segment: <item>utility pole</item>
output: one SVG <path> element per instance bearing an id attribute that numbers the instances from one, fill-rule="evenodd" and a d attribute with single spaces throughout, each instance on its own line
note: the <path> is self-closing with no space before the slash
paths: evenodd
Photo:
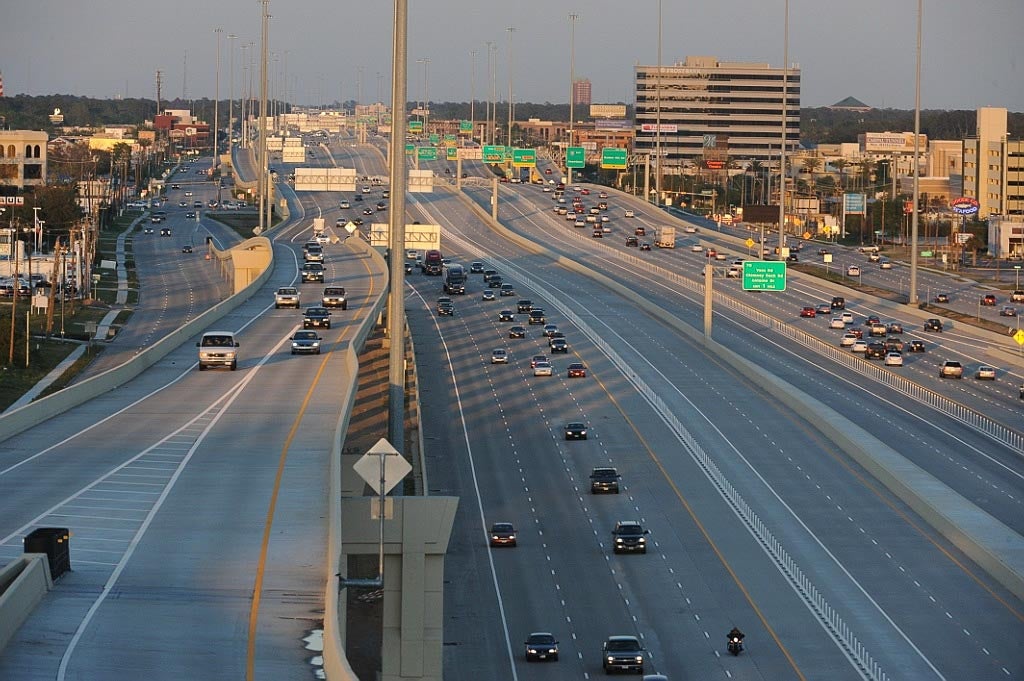
<path id="1" fill-rule="evenodd" d="M 259 227 L 261 235 L 269 225 L 269 215 L 271 211 L 270 181 L 268 164 L 266 131 L 267 105 L 268 51 L 269 53 L 268 36 L 269 15 L 268 10 L 269 0 L 261 0 L 262 7 L 260 77 L 260 103 L 258 129 L 259 135 L 259 146 L 258 151 L 260 184 L 259 189 L 259 206 L 260 212 Z"/>
<path id="2" fill-rule="evenodd" d="M 233 142 L 233 131 L 234 127 L 233 118 L 234 78 L 234 42 L 238 36 L 234 34 L 228 34 L 227 37 L 229 41 L 229 69 L 230 73 L 229 78 L 229 122 L 228 128 L 229 150 Z"/>
<path id="3" fill-rule="evenodd" d="M 470 140 L 472 140 L 475 134 L 475 89 L 476 67 L 476 58 L 479 50 L 470 50 L 471 58 L 471 129 Z"/>
<path id="4" fill-rule="evenodd" d="M 784 40 L 783 73 L 782 108 L 782 122 L 780 156 L 780 194 L 779 217 L 779 257 L 782 258 L 785 245 L 786 192 L 787 186 L 786 176 L 787 154 L 788 100 L 788 48 L 789 26 L 789 0 L 785 0 L 784 7 Z"/>

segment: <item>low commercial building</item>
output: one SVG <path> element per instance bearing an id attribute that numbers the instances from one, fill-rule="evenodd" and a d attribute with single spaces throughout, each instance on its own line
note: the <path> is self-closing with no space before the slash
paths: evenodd
<path id="1" fill-rule="evenodd" d="M 18 130 L 0 130 L 0 185 L 14 186 L 22 190 L 27 186 L 41 186 L 46 184 L 47 150 L 48 133 L 40 131 Z"/>

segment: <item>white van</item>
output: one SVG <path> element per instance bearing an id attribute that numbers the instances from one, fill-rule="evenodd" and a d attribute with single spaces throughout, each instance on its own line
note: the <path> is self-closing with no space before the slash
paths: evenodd
<path id="1" fill-rule="evenodd" d="M 210 367 L 228 367 L 231 371 L 235 371 L 237 367 L 237 349 L 240 344 L 235 338 L 234 333 L 229 331 L 210 331 L 203 334 L 200 340 L 196 345 L 199 349 L 198 355 L 199 363 L 198 367 L 201 372 Z"/>

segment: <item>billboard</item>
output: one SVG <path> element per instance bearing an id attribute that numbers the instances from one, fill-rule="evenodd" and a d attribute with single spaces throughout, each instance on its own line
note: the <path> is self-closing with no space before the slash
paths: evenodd
<path id="1" fill-rule="evenodd" d="M 772 224 L 777 225 L 779 222 L 780 210 L 778 205 L 744 205 L 742 213 L 744 222 L 759 224 Z"/>
<path id="2" fill-rule="evenodd" d="M 857 136 L 861 152 L 872 153 L 884 153 L 888 154 L 899 153 L 912 154 L 914 150 L 914 136 L 912 132 L 868 132 Z M 919 138 L 921 151 L 927 149 L 927 136 L 922 134 Z"/>
<path id="3" fill-rule="evenodd" d="M 623 104 L 590 104 L 590 118 L 624 118 L 626 115 L 626 106 Z"/>
<path id="4" fill-rule="evenodd" d="M 843 211 L 845 215 L 851 215 L 858 214 L 862 215 L 866 214 L 866 195 L 861 193 L 845 193 L 843 196 Z"/>
<path id="5" fill-rule="evenodd" d="M 654 123 L 643 123 L 640 127 L 642 133 L 653 133 L 657 132 L 659 126 Z M 668 124 L 662 123 L 659 130 L 663 133 L 678 133 L 678 126 L 675 124 Z"/>
<path id="6" fill-rule="evenodd" d="M 597 131 L 605 130 L 606 131 L 629 131 L 633 129 L 633 122 L 628 119 L 602 119 L 594 122 L 594 129 Z"/>

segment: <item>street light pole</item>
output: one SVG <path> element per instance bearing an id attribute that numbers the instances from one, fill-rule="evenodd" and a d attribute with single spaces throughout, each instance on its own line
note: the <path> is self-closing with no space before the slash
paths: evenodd
<path id="1" fill-rule="evenodd" d="M 780 153 L 780 193 L 779 216 L 779 256 L 782 257 L 785 240 L 785 221 L 786 213 L 785 208 L 786 186 L 786 164 L 787 156 L 786 152 L 788 117 L 788 48 L 789 26 L 789 0 L 785 0 L 784 7 L 784 42 L 783 67 L 782 116 L 782 123 Z"/>
<path id="2" fill-rule="evenodd" d="M 405 286 L 401 257 L 405 247 L 405 218 L 406 190 L 405 139 L 402 133 L 406 128 L 407 72 L 408 0 L 394 0 L 392 108 L 392 127 L 389 156 L 390 160 L 389 179 L 391 197 L 389 255 L 389 295 L 387 316 L 389 347 L 389 440 L 398 451 L 404 450 L 405 373 L 404 368 L 405 322 L 404 318 Z"/>
<path id="3" fill-rule="evenodd" d="M 228 34 L 229 46 L 229 68 L 230 72 L 229 83 L 229 124 L 228 128 L 229 146 L 229 150 L 233 142 L 233 108 L 234 86 L 234 42 L 238 36 L 234 34 Z"/>
<path id="4" fill-rule="evenodd" d="M 513 34 L 517 30 L 513 27 L 508 27 L 508 98 L 508 117 L 507 146 L 512 147 L 513 104 L 513 88 L 512 84 L 513 74 L 512 46 Z"/>
<path id="5" fill-rule="evenodd" d="M 470 141 L 475 137 L 475 95 L 476 61 L 478 50 L 470 50 L 471 58 L 471 126 Z"/>
<path id="6" fill-rule="evenodd" d="M 260 186 L 259 190 L 260 204 L 259 228 L 261 235 L 269 225 L 269 218 L 271 199 L 269 192 L 269 173 L 267 151 L 267 104 L 269 37 L 269 14 L 268 10 L 269 0 L 261 0 L 262 7 L 261 22 L 260 93 L 260 102 L 258 128 L 259 136 L 259 146 L 258 150 Z"/>
<path id="7" fill-rule="evenodd" d="M 920 117 L 921 95 L 921 63 L 922 41 L 922 0 L 918 0 L 917 6 L 915 94 L 913 191 L 913 211 L 911 221 L 911 265 L 908 304 L 913 305 L 918 303 L 917 284 L 918 248 L 917 244 L 919 225 L 919 213 L 918 209 L 920 197 L 919 172 L 920 148 Z"/>
<path id="8" fill-rule="evenodd" d="M 218 136 L 219 126 L 219 90 L 220 68 L 220 39 L 223 29 L 218 27 L 214 29 L 216 36 L 216 67 L 215 86 L 214 119 L 213 156 L 211 162 L 211 174 L 216 171 L 218 155 L 218 144 L 219 140 Z"/>
<path id="9" fill-rule="evenodd" d="M 570 32 L 570 78 L 569 119 L 568 142 L 566 153 L 566 175 L 567 183 L 572 184 L 572 169 L 568 165 L 568 147 L 573 146 L 574 135 L 575 72 L 574 57 L 574 47 L 575 25 L 576 21 L 579 17 L 578 13 L 569 13 L 571 31 Z"/>
<path id="10" fill-rule="evenodd" d="M 655 192 L 656 196 L 655 205 L 661 205 L 662 177 L 661 131 L 662 69 L 662 0 L 658 1 L 657 52 L 656 105 L 656 131 L 655 135 L 656 143 L 655 176 Z M 649 201 L 649 196 L 644 198 Z"/>

